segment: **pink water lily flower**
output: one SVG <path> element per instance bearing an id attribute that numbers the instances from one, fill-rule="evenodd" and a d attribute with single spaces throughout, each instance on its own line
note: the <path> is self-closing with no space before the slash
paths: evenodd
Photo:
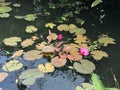
<path id="1" fill-rule="evenodd" d="M 63 35 L 61 34 L 59 34 L 57 38 L 58 40 L 62 40 L 63 39 Z"/>
<path id="2" fill-rule="evenodd" d="M 80 52 L 79 53 L 84 56 L 88 56 L 89 54 L 89 50 L 83 47 L 81 49 L 80 47 Z"/>

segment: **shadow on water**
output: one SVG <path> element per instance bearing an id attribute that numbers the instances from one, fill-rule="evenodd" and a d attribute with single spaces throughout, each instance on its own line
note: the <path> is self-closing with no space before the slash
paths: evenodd
<path id="1" fill-rule="evenodd" d="M 85 26 L 87 30 L 87 35 L 92 39 L 96 38 L 98 35 L 102 33 L 107 34 L 111 37 L 115 38 L 116 42 L 116 44 L 114 45 L 110 45 L 106 48 L 102 48 L 107 52 L 108 52 L 109 58 L 104 58 L 103 61 L 98 62 L 96 63 L 97 69 L 96 71 L 100 76 L 103 81 L 104 84 L 109 87 L 114 86 L 114 81 L 112 71 L 116 76 L 120 84 L 120 67 L 119 69 L 120 61 L 120 30 L 119 32 L 120 26 L 120 17 L 119 6 L 117 9 L 114 3 L 111 8 L 109 5 L 110 9 L 106 8 L 105 9 L 104 13 L 99 10 L 97 11 L 99 12 L 94 12 L 94 9 L 83 12 L 83 17 L 86 22 L 86 24 Z M 1 34 L 0 41 L 1 41 L 5 38 L 13 36 L 19 36 L 24 38 L 29 37 L 29 35 L 25 35 L 25 27 L 28 25 L 34 25 L 39 28 L 41 33 L 46 33 L 48 32 L 44 32 L 44 25 L 47 21 L 46 18 L 42 17 L 39 17 L 36 21 L 32 22 L 27 22 L 24 20 L 18 20 L 14 18 L 14 15 L 25 15 L 29 13 L 35 13 L 34 11 L 34 7 L 32 4 L 32 0 L 31 2 L 28 0 L 22 0 L 16 1 L 18 0 L 13 0 L 12 3 L 16 2 L 21 3 L 22 6 L 19 8 L 14 8 L 12 9 L 16 9 L 11 12 L 11 14 L 10 18 L 5 19 L 1 19 L 0 17 L 0 36 Z M 53 75 L 51 74 L 46 74 L 45 78 L 39 79 L 36 80 L 35 84 L 30 87 L 25 87 L 21 89 L 20 90 L 74 90 L 76 85 L 80 85 L 85 79 L 84 77 L 72 72 L 71 70 L 65 71 L 56 70 Z M 4 88 L 3 89 L 3 90 L 7 90 L 9 87 L 9 90 L 19 90 L 18 88 L 16 82 L 15 84 L 15 79 L 17 78 L 14 72 L 10 72 L 12 73 L 9 73 L 9 77 L 1 83 L 0 82 L 0 87 Z M 26 61 L 22 58 L 19 58 L 19 59 L 26 67 L 30 68 L 34 68 L 40 63 L 46 62 L 46 58 L 42 58 L 42 60 L 39 60 L 31 66 L 31 63 L 29 62 L 24 62 Z M 10 57 L 5 55 L 6 53 L 2 51 L 1 50 L 0 59 L 0 67 L 4 64 L 11 59 Z M 1 67 L 0 69 L 0 73 L 2 71 Z M 20 71 L 16 72 L 18 73 L 22 72 Z M 95 17 L 96 15 L 96 19 Z"/>

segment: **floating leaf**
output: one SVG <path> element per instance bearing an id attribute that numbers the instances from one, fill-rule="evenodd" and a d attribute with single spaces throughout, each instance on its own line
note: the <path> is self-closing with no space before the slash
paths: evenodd
<path id="1" fill-rule="evenodd" d="M 56 67 L 61 67 L 65 65 L 67 61 L 66 59 L 60 58 L 57 56 L 53 58 L 52 57 L 51 63 Z"/>
<path id="2" fill-rule="evenodd" d="M 44 46 L 42 50 L 43 53 L 51 53 L 55 52 L 55 50 L 54 46 L 48 45 L 49 46 Z"/>
<path id="3" fill-rule="evenodd" d="M 34 41 L 39 39 L 39 37 L 38 37 L 34 35 L 34 37 L 33 35 L 31 39 Z"/>
<path id="4" fill-rule="evenodd" d="M 77 86 L 76 86 L 75 90 L 86 90 L 82 88 L 83 87 Z"/>
<path id="5" fill-rule="evenodd" d="M 31 25 L 30 26 L 26 26 L 25 32 L 26 31 L 28 33 L 33 33 L 37 31 L 38 30 L 35 26 Z"/>
<path id="6" fill-rule="evenodd" d="M 24 16 L 26 17 L 24 19 L 27 21 L 34 21 L 37 17 L 37 15 L 35 14 L 29 14 Z"/>
<path id="7" fill-rule="evenodd" d="M 3 41 L 5 45 L 12 46 L 16 46 L 18 42 L 21 42 L 21 38 L 19 37 L 12 37 L 8 38 L 5 38 Z"/>
<path id="8" fill-rule="evenodd" d="M 79 44 L 84 43 L 87 41 L 87 36 L 79 35 L 78 34 L 76 38 L 74 38 L 75 42 Z"/>
<path id="9" fill-rule="evenodd" d="M 31 39 L 25 39 L 22 43 L 21 41 L 21 45 L 23 48 L 33 45 L 34 41 Z"/>
<path id="10" fill-rule="evenodd" d="M 23 57 L 25 60 L 32 61 L 38 59 L 40 59 L 42 56 L 41 51 L 36 50 L 33 50 L 29 51 L 25 53 L 24 53 Z"/>
<path id="11" fill-rule="evenodd" d="M 14 17 L 17 19 L 24 19 L 26 17 L 24 16 L 15 15 Z"/>
<path id="12" fill-rule="evenodd" d="M 38 69 L 42 72 L 46 73 L 53 72 L 55 69 L 52 63 L 48 62 L 46 63 L 44 64 L 46 65 L 40 64 L 38 65 Z"/>
<path id="13" fill-rule="evenodd" d="M 100 60 L 104 57 L 108 57 L 108 54 L 106 52 L 99 50 L 95 50 L 91 52 L 92 55 L 95 60 Z"/>
<path id="14" fill-rule="evenodd" d="M 94 7 L 103 2 L 101 1 L 103 0 L 95 0 L 91 5 L 91 7 Z"/>
<path id="15" fill-rule="evenodd" d="M 82 83 L 82 88 L 83 86 L 84 90 L 96 90 L 94 86 L 94 85 L 87 83 Z"/>
<path id="16" fill-rule="evenodd" d="M 79 18 L 76 18 L 76 22 L 81 24 L 82 26 L 85 22 L 85 21 Z"/>
<path id="17" fill-rule="evenodd" d="M 58 36 L 56 35 L 58 34 L 52 33 L 47 36 L 48 41 L 51 40 L 56 40 Z"/>
<path id="18" fill-rule="evenodd" d="M 8 73 L 4 72 L 0 72 L 0 82 L 2 82 L 8 75 Z"/>
<path id="19" fill-rule="evenodd" d="M 86 33 L 86 30 L 83 28 L 76 28 L 74 31 L 75 35 L 82 35 Z"/>
<path id="20" fill-rule="evenodd" d="M 55 24 L 51 22 L 52 23 L 47 23 L 46 22 L 45 27 L 48 27 L 52 29 L 57 25 Z"/>
<path id="21" fill-rule="evenodd" d="M 109 44 L 115 44 L 115 39 L 111 38 L 106 35 L 104 35 L 100 36 L 100 38 L 98 40 L 99 43 L 103 44 L 103 46 L 107 46 Z"/>
<path id="22" fill-rule="evenodd" d="M 61 25 L 57 26 L 57 29 L 60 31 L 68 31 L 69 30 L 69 26 L 66 24 L 59 24 Z"/>
<path id="23" fill-rule="evenodd" d="M 13 6 L 16 7 L 21 7 L 21 4 L 17 3 L 14 3 Z"/>
<path id="24" fill-rule="evenodd" d="M 6 6 L 2 6 L 1 8 L 0 6 L 0 13 L 4 13 L 9 12 L 13 9 L 11 8 Z"/>
<path id="25" fill-rule="evenodd" d="M 23 50 L 19 50 L 17 51 L 10 57 L 15 58 L 20 57 L 23 53 L 24 55 L 24 51 Z"/>
<path id="26" fill-rule="evenodd" d="M 77 72 L 85 74 L 90 74 L 94 71 L 92 70 L 95 70 L 95 65 L 91 62 L 87 60 L 83 59 L 78 62 L 74 62 L 73 66 Z"/>
<path id="27" fill-rule="evenodd" d="M 2 18 L 8 18 L 10 15 L 7 13 L 1 13 L 0 16 Z"/>
<path id="28" fill-rule="evenodd" d="M 11 60 L 5 64 L 2 68 L 4 71 L 8 71 L 9 72 L 21 69 L 23 66 L 24 65 L 17 60 Z"/>
<path id="29" fill-rule="evenodd" d="M 21 73 L 21 76 L 20 74 L 19 78 L 22 82 L 22 84 L 27 85 L 33 85 L 35 81 L 37 78 L 40 78 L 44 77 L 44 73 L 41 72 L 37 69 L 30 69 L 28 70 L 27 70 Z"/>
<path id="30" fill-rule="evenodd" d="M 42 50 L 45 45 L 44 42 L 40 42 L 42 43 L 38 43 L 36 46 L 37 51 L 38 50 Z"/>

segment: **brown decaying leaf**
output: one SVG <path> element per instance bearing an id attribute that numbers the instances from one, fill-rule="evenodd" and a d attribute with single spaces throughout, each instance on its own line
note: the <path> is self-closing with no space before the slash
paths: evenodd
<path id="1" fill-rule="evenodd" d="M 25 39 L 22 43 L 21 41 L 21 45 L 23 48 L 33 45 L 34 41 L 31 39 Z"/>
<path id="2" fill-rule="evenodd" d="M 19 50 L 17 51 L 10 57 L 15 58 L 20 57 L 23 53 L 24 55 L 24 51 L 23 50 Z"/>
<path id="3" fill-rule="evenodd" d="M 96 60 L 100 60 L 104 57 L 108 57 L 108 54 L 105 52 L 101 50 L 94 50 L 96 51 L 92 51 L 91 53 L 94 59 Z"/>
<path id="4" fill-rule="evenodd" d="M 42 72 L 47 73 L 54 72 L 55 69 L 52 63 L 48 62 L 46 62 L 44 66 L 44 64 L 40 64 L 38 65 L 38 69 Z"/>
<path id="5" fill-rule="evenodd" d="M 51 59 L 51 63 L 56 67 L 61 67 L 65 65 L 67 61 L 66 59 L 60 58 L 57 56 Z"/>
<path id="6" fill-rule="evenodd" d="M 43 55 L 42 56 L 41 51 L 37 50 L 32 50 L 30 51 L 29 51 L 25 53 L 24 53 L 23 57 L 25 60 L 32 61 L 38 59 L 40 59 Z"/>
<path id="7" fill-rule="evenodd" d="M 67 58 L 67 54 L 63 53 L 59 53 L 59 57 L 65 59 Z"/>
<path id="8" fill-rule="evenodd" d="M 9 74 L 5 72 L 1 72 L 0 75 L 0 82 L 2 82 L 8 75 Z"/>
<path id="9" fill-rule="evenodd" d="M 74 38 L 75 42 L 79 44 L 84 43 L 87 41 L 87 36 L 79 35 L 78 34 L 76 38 Z"/>

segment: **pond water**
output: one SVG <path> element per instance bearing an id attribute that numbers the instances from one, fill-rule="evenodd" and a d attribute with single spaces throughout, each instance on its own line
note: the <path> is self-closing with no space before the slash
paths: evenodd
<path id="1" fill-rule="evenodd" d="M 114 73 L 119 83 L 120 83 L 120 57 L 120 30 L 119 32 L 120 26 L 120 6 L 118 6 L 118 3 L 111 3 L 112 1 L 111 2 L 110 2 L 111 4 L 105 7 L 105 6 L 89 10 L 87 10 L 81 13 L 82 18 L 84 19 L 86 23 L 85 23 L 84 27 L 85 27 L 87 31 L 87 35 L 92 39 L 96 38 L 99 34 L 103 33 L 108 35 L 116 40 L 116 44 L 114 45 L 110 45 L 106 48 L 101 48 L 104 50 L 108 53 L 109 57 L 107 58 L 105 58 L 101 61 L 96 62 L 96 66 L 97 68 L 95 72 L 97 72 L 104 84 L 106 86 L 110 87 L 115 86 L 114 78 L 113 77 L 113 73 Z M 26 0 L 10 0 L 13 2 L 11 3 L 16 3 L 16 2 L 21 4 L 21 7 L 17 8 L 16 8 L 12 6 L 13 9 L 11 13 L 10 11 L 10 17 L 5 19 L 0 18 L 0 45 L 1 49 L 0 54 L 0 72 L 2 71 L 1 67 L 5 62 L 10 60 L 12 58 L 8 56 L 4 50 L 4 49 L 11 52 L 18 49 L 18 48 L 12 49 L 14 48 L 7 47 L 3 45 L 2 40 L 5 38 L 13 36 L 18 36 L 23 38 L 28 38 L 31 36 L 30 35 L 25 33 L 25 27 L 28 25 L 34 25 L 40 29 L 40 33 L 42 34 L 46 34 L 48 33 L 44 27 L 45 23 L 53 20 L 51 20 L 54 16 L 51 18 L 47 18 L 43 16 L 40 15 L 34 22 L 30 22 L 23 20 L 19 20 L 13 17 L 16 15 L 25 15 L 31 13 L 36 13 L 34 5 L 33 6 L 32 1 Z M 23 85 L 20 88 L 15 82 L 15 78 L 13 77 L 17 77 L 15 73 L 13 72 L 9 73 L 9 77 L 4 81 L 1 83 L 0 81 L 0 88 L 3 88 L 3 90 L 51 90 L 74 90 L 77 85 L 82 85 L 80 84 L 84 81 L 88 81 L 89 83 L 89 75 L 84 75 L 76 73 L 71 70 L 66 70 L 66 69 L 62 71 L 58 69 L 52 74 L 46 74 L 45 78 L 39 79 L 37 79 L 35 83 L 32 86 L 28 87 L 27 87 Z M 33 64 L 34 63 L 29 63 L 24 62 L 24 59 L 20 57 L 19 60 L 24 63 L 24 65 L 28 67 L 28 68 L 32 68 L 31 65 L 35 68 L 38 64 L 39 63 L 46 62 L 46 58 L 43 58 L 39 61 Z M 104 12 L 100 10 L 104 8 Z M 22 72 L 20 71 L 16 72 L 18 73 Z"/>

